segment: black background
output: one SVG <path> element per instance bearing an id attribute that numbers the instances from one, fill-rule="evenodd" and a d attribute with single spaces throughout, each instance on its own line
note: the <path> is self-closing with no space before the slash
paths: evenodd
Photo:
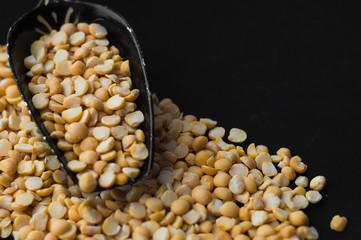
<path id="1" fill-rule="evenodd" d="M 307 176 L 325 175 L 328 182 L 322 193 L 324 197 L 322 201 L 306 210 L 311 224 L 319 230 L 320 239 L 358 239 L 361 234 L 361 214 L 360 199 L 361 123 L 360 94 L 361 68 L 361 5 L 354 3 L 318 3 L 314 1 L 251 1 L 247 2 L 233 1 L 146 1 L 98 0 L 97 2 L 109 6 L 121 13 L 125 17 L 136 32 L 144 54 L 151 90 L 160 96 L 172 98 L 184 113 L 214 119 L 228 130 L 233 127 L 243 128 L 249 135 L 247 142 L 267 145 L 273 154 L 280 147 L 289 147 L 294 155 L 299 155 L 309 167 Z M 7 30 L 16 19 L 35 5 L 35 1 L 2 1 L 0 8 L 0 43 L 5 43 Z M 342 234 L 330 230 L 329 223 L 335 214 L 346 215 L 350 224 Z"/>

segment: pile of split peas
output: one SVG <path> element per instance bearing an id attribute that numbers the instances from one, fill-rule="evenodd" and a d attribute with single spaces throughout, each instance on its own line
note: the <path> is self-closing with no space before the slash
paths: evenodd
<path id="1" fill-rule="evenodd" d="M 5 46 L 0 48 L 0 237 L 5 238 L 12 235 L 14 239 L 25 240 L 55 239 L 116 240 L 134 239 L 139 240 L 206 240 L 210 239 L 223 240 L 279 240 L 318 239 L 319 235 L 303 210 L 311 204 L 317 204 L 322 198 L 320 191 L 326 186 L 326 178 L 320 175 L 309 180 L 304 174 L 308 168 L 299 156 L 293 156 L 289 148 L 281 148 L 275 153 L 270 153 L 266 146 L 252 143 L 244 149 L 238 145 L 246 140 L 247 135 L 242 129 L 234 128 L 228 133 L 213 120 L 189 115 L 184 115 L 171 99 L 160 100 L 153 94 L 155 130 L 154 164 L 151 177 L 131 185 L 124 185 L 130 178 L 135 177 L 148 153 L 144 143 L 144 133 L 138 128 L 144 120 L 144 116 L 136 107 L 135 100 L 140 93 L 132 85 L 128 61 L 119 56 L 119 51 L 106 40 L 106 29 L 98 24 L 79 23 L 78 25 L 66 24 L 61 29 L 43 37 L 32 45 L 31 54 L 25 61 L 31 80 L 28 87 L 34 95 L 33 102 L 42 113 L 45 125 L 52 136 L 59 139 L 58 146 L 63 149 L 69 162 L 68 167 L 78 173 L 80 188 L 67 176 L 48 146 L 30 116 L 16 86 L 9 67 Z M 332 219 L 331 228 L 342 232 L 348 220 L 337 215 Z M 117 184 L 118 188 L 97 192 L 92 191 L 98 184 L 105 187 Z M 291 188 L 290 183 L 295 183 L 296 187 Z"/>
<path id="2" fill-rule="evenodd" d="M 74 24 L 64 24 L 59 31 L 53 31 L 49 35 L 45 35 L 31 45 L 31 55 L 24 59 L 24 64 L 30 71 L 26 74 L 32 78 L 28 86 L 33 95 L 32 101 L 35 108 L 39 110 L 45 126 L 51 137 L 58 139 L 58 148 L 63 151 L 68 162 L 67 166 L 71 171 L 76 172 L 80 189 L 85 192 L 93 192 L 99 184 L 103 188 L 109 188 L 115 185 L 125 185 L 130 178 L 136 178 L 149 155 L 145 142 L 145 134 L 139 127 L 145 119 L 142 112 L 138 110 L 135 101 L 138 97 L 140 90 L 132 88 L 132 82 L 130 75 L 129 61 L 122 58 L 119 54 L 119 50 L 106 39 L 107 31 L 103 26 L 96 24 L 79 23 L 76 27 Z"/>

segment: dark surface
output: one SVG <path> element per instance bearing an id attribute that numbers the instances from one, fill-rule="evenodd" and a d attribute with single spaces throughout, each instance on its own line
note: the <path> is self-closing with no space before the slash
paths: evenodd
<path id="1" fill-rule="evenodd" d="M 359 84 L 361 77 L 361 8 L 358 4 L 308 1 L 298 1 L 241 3 L 230 0 L 227 4 L 189 1 L 98 1 L 120 12 L 134 28 L 144 53 L 151 90 L 161 97 L 171 97 L 180 107 L 182 111 L 202 117 L 210 117 L 226 128 L 239 127 L 247 131 L 250 142 L 267 145 L 273 154 L 279 147 L 288 146 L 295 155 L 300 155 L 309 167 L 307 176 L 312 177 L 320 174 L 326 176 L 329 185 L 322 192 L 324 198 L 321 203 L 310 207 L 307 211 L 311 222 L 320 232 L 320 239 L 358 239 L 361 234 L 361 210 L 359 198 L 360 160 L 361 111 L 358 105 L 361 100 Z M 1 3 L 1 41 L 4 42 L 7 29 L 16 18 L 36 3 L 31 1 L 12 0 Z M 330 230 L 329 223 L 334 214 L 346 215 L 350 224 L 342 234 Z"/>
<path id="2" fill-rule="evenodd" d="M 151 173 L 153 162 L 153 114 L 151 96 L 145 70 L 143 59 L 140 52 L 139 45 L 133 31 L 128 30 L 131 28 L 124 18 L 109 9 L 99 5 L 82 2 L 63 2 L 51 1 L 48 5 L 43 4 L 23 16 L 11 27 L 7 38 L 9 59 L 9 63 L 13 73 L 21 95 L 26 103 L 34 120 L 50 146 L 73 181 L 78 185 L 78 179 L 75 172 L 70 171 L 66 167 L 68 162 L 64 156 L 64 152 L 58 148 L 56 139 L 52 138 L 42 123 L 41 112 L 36 109 L 32 102 L 33 95 L 29 90 L 28 85 L 31 79 L 26 76 L 27 70 L 24 65 L 24 58 L 30 55 L 30 47 L 33 42 L 39 39 L 42 35 L 35 30 L 39 29 L 44 32 L 48 32 L 47 28 L 37 20 L 38 16 L 42 16 L 49 24 L 54 29 L 59 29 L 65 21 L 65 17 L 70 7 L 74 10 L 69 19 L 70 22 L 95 22 L 101 24 L 107 29 L 108 33 L 107 38 L 114 39 L 111 43 L 118 47 L 121 56 L 130 61 L 132 77 L 133 87 L 139 89 L 142 93 L 136 101 L 139 110 L 143 112 L 146 120 L 140 127 L 143 131 L 145 135 L 145 144 L 149 150 L 149 155 L 140 169 L 139 177 L 128 180 L 130 184 L 148 177 Z M 107 190 L 98 185 L 96 191 Z M 57 15 L 57 21 L 51 16 L 54 11 Z"/>

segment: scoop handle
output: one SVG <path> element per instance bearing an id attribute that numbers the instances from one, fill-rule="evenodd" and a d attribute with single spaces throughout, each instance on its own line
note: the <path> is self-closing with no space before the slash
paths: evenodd
<path id="1" fill-rule="evenodd" d="M 46 6 L 50 3 L 54 3 L 62 1 L 60 0 L 39 0 L 39 3 L 38 1 L 37 7 L 39 7 L 43 5 Z"/>

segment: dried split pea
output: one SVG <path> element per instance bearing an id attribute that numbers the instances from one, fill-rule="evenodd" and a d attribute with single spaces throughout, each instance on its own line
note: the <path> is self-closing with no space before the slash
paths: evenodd
<path id="1" fill-rule="evenodd" d="M 141 143 L 136 143 L 131 146 L 130 151 L 132 157 L 137 160 L 145 160 L 148 156 L 149 155 L 148 150 L 145 144 Z"/>
<path id="2" fill-rule="evenodd" d="M 129 207 L 129 214 L 133 217 L 138 219 L 142 219 L 146 214 L 146 210 L 143 205 L 139 204 L 141 203 L 132 202 Z"/>
<path id="3" fill-rule="evenodd" d="M 107 139 L 110 135 L 110 129 L 111 128 L 102 126 L 100 127 L 95 127 L 92 132 L 93 135 L 98 141 L 102 141 Z"/>
<path id="4" fill-rule="evenodd" d="M 145 204 L 149 210 L 154 211 L 152 212 L 157 212 L 163 210 L 164 208 L 163 202 L 160 199 L 151 197 L 146 200 Z"/>
<path id="5" fill-rule="evenodd" d="M 49 204 L 48 208 L 48 212 L 51 217 L 56 218 L 62 218 L 66 215 L 67 211 L 66 205 L 65 207 L 60 201 L 53 201 Z"/>
<path id="6" fill-rule="evenodd" d="M 99 183 L 101 187 L 106 188 L 108 188 L 112 186 L 116 181 L 116 174 L 114 172 L 110 171 L 106 171 L 106 172 L 101 175 L 100 175 L 99 179 Z"/>
<path id="7" fill-rule="evenodd" d="M 314 178 L 310 181 L 310 188 L 316 191 L 320 191 L 325 187 L 326 183 L 326 178 L 323 176 L 318 176 Z"/>
<path id="8" fill-rule="evenodd" d="M 90 172 L 88 172 L 83 174 L 82 174 L 79 179 L 79 181 L 78 183 L 81 190 L 85 192 L 93 192 L 96 188 L 97 184 L 97 180 L 94 177 Z"/>
<path id="9" fill-rule="evenodd" d="M 224 203 L 220 209 L 220 213 L 224 216 L 228 217 L 235 218 L 238 216 L 239 212 L 239 208 L 237 204 L 231 201 L 228 201 Z"/>
<path id="10" fill-rule="evenodd" d="M 228 140 L 229 140 L 236 143 L 240 143 L 244 142 L 247 138 L 247 136 L 246 132 L 240 129 L 236 128 L 232 128 L 229 133 Z"/>
<path id="11" fill-rule="evenodd" d="M 77 108 L 73 108 L 63 111 L 62 113 L 62 117 L 66 122 L 71 123 L 77 122 L 81 118 L 83 111 L 82 107 L 75 107 Z"/>
<path id="12" fill-rule="evenodd" d="M 32 99 L 32 101 L 34 105 L 35 108 L 40 110 L 44 109 L 48 106 L 49 102 L 49 99 L 46 93 L 39 93 L 35 95 L 34 95 Z"/>
<path id="13" fill-rule="evenodd" d="M 193 121 L 190 125 L 190 131 L 196 136 L 203 136 L 207 130 L 207 126 L 204 123 L 196 121 Z"/>
<path id="14" fill-rule="evenodd" d="M 116 115 L 108 115 L 110 116 L 105 116 L 101 118 L 101 122 L 106 126 L 110 127 L 114 127 L 118 125 L 119 124 L 121 120 L 120 116 Z"/>
<path id="15" fill-rule="evenodd" d="M 73 122 L 75 123 L 71 123 L 68 127 L 67 132 L 77 140 L 77 142 L 87 137 L 88 135 L 88 130 L 87 126 L 83 123 L 79 122 Z"/>
<path id="16" fill-rule="evenodd" d="M 322 196 L 319 192 L 314 190 L 311 190 L 306 192 L 306 197 L 309 202 L 314 203 L 318 203 L 320 200 L 321 202 Z"/>
<path id="17" fill-rule="evenodd" d="M 217 138 L 218 137 L 223 138 L 225 134 L 225 129 L 222 127 L 217 127 L 213 128 L 210 130 L 208 136 L 209 134 L 209 138 L 213 139 L 213 140 Z"/>
<path id="18" fill-rule="evenodd" d="M 12 145 L 9 141 L 5 139 L 1 139 L 0 142 L 0 156 L 6 156 L 11 149 L 12 149 Z"/>
<path id="19" fill-rule="evenodd" d="M 294 211 L 296 212 L 291 212 L 289 215 L 289 220 L 291 224 L 297 227 L 300 226 L 304 225 L 308 225 L 309 220 L 308 219 L 307 215 L 302 211 Z"/>
<path id="20" fill-rule="evenodd" d="M 102 25 L 94 23 L 93 23 L 89 25 L 89 30 L 90 34 L 96 38 L 100 39 L 106 37 L 107 33 L 107 31 Z"/>
<path id="21" fill-rule="evenodd" d="M 137 168 L 124 167 L 122 170 L 125 175 L 130 178 L 135 178 L 139 176 L 140 172 L 141 171 Z"/>
<path id="22" fill-rule="evenodd" d="M 43 185 L 43 182 L 41 178 L 37 177 L 29 177 L 25 182 L 25 186 L 27 190 L 33 191 L 41 189 Z"/>
<path id="23" fill-rule="evenodd" d="M 88 206 L 83 207 L 82 211 L 82 215 L 84 219 L 85 220 L 89 223 L 91 224 L 95 224 L 100 223 L 102 219 L 102 215 L 94 208 L 88 205 Z"/>
<path id="24" fill-rule="evenodd" d="M 85 162 L 82 162 L 77 160 L 73 160 L 68 162 L 67 166 L 71 171 L 75 172 L 79 172 L 83 171 L 86 167 L 87 166 Z"/>
<path id="25" fill-rule="evenodd" d="M 28 206 L 32 204 L 34 200 L 34 195 L 30 193 L 25 192 L 25 193 L 20 194 L 16 196 L 16 203 L 17 203 L 23 206 Z"/>
<path id="26" fill-rule="evenodd" d="M 178 215 L 183 215 L 189 211 L 190 205 L 188 201 L 183 199 L 178 199 L 174 201 L 173 201 L 170 206 L 172 212 L 173 212 Z"/>
<path id="27" fill-rule="evenodd" d="M 122 108 L 123 106 L 124 108 L 125 103 L 125 99 L 119 95 L 115 95 L 111 97 L 106 101 L 106 105 L 109 109 L 113 110 L 117 110 Z M 129 115 L 128 118 L 130 118 Z"/>
<path id="28" fill-rule="evenodd" d="M 70 70 L 72 65 L 71 61 L 67 60 L 63 60 L 56 63 L 55 68 L 55 69 L 60 75 L 67 76 L 71 75 L 71 71 Z"/>
<path id="29" fill-rule="evenodd" d="M 211 202 L 212 198 L 211 193 L 207 190 L 203 188 L 195 188 L 192 192 L 192 196 L 195 201 L 204 205 L 206 205 Z"/>
<path id="30" fill-rule="evenodd" d="M 75 46 L 78 46 L 84 43 L 85 39 L 85 33 L 81 31 L 74 33 L 69 37 L 69 43 Z"/>
<path id="31" fill-rule="evenodd" d="M 120 231 L 121 227 L 119 224 L 118 220 L 111 216 L 107 218 L 106 218 L 103 223 L 102 225 L 102 229 L 104 233 L 108 236 L 112 236 L 116 235 Z"/>
<path id="32" fill-rule="evenodd" d="M 134 127 L 138 127 L 144 120 L 144 116 L 142 112 L 140 111 L 136 111 L 132 113 L 126 115 L 124 119 L 129 126 Z"/>
<path id="33" fill-rule="evenodd" d="M 347 218 L 339 215 L 335 215 L 332 219 L 330 224 L 330 228 L 335 231 L 342 232 L 346 227 L 348 222 Z"/>

